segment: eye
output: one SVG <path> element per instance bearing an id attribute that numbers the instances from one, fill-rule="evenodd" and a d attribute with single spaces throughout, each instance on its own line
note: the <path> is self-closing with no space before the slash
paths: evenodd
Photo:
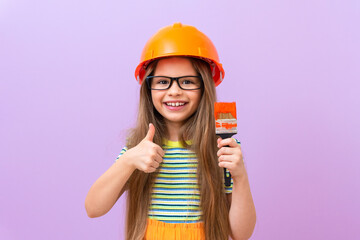
<path id="1" fill-rule="evenodd" d="M 182 80 L 181 84 L 185 85 L 194 84 L 196 83 L 192 80 L 190 79 L 185 79 L 183 80 Z"/>
<path id="2" fill-rule="evenodd" d="M 166 85 L 169 84 L 169 80 L 167 79 L 163 79 L 165 78 L 161 79 L 156 79 L 155 83 L 158 84 L 162 85 Z"/>

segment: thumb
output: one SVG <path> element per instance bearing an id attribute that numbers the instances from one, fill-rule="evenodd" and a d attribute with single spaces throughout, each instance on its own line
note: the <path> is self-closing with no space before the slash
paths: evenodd
<path id="1" fill-rule="evenodd" d="M 222 138 L 220 136 L 217 140 L 217 145 L 219 149 L 219 143 L 221 142 Z"/>
<path id="2" fill-rule="evenodd" d="M 153 138 L 155 134 L 155 128 L 153 124 L 151 122 L 149 125 L 149 129 L 147 133 L 147 134 L 144 139 L 146 140 L 153 141 Z"/>

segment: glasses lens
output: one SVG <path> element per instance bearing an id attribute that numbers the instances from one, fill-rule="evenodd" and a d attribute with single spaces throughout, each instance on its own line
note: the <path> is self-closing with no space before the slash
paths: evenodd
<path id="1" fill-rule="evenodd" d="M 171 79 L 164 77 L 159 76 L 159 77 L 154 76 L 154 77 L 151 78 L 151 89 L 159 89 L 157 90 L 167 89 L 169 86 L 171 82 Z"/>
<path id="2" fill-rule="evenodd" d="M 202 87 L 202 82 L 201 77 L 195 76 L 184 76 L 178 78 L 178 82 L 179 84 L 181 89 L 189 90 L 198 89 Z M 172 81 L 172 77 L 160 76 L 151 76 L 150 78 L 149 76 L 150 85 L 151 89 L 158 90 L 163 90 L 168 89 Z"/>
<path id="3" fill-rule="evenodd" d="M 179 83 L 181 87 L 181 88 L 189 90 L 196 89 L 202 88 L 201 87 L 201 85 L 202 81 L 200 77 L 194 76 L 185 76 L 187 77 L 183 77 L 179 78 Z"/>

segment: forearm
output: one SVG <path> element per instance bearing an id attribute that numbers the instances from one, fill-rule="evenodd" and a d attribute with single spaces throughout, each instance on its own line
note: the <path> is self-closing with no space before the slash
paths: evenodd
<path id="1" fill-rule="evenodd" d="M 127 181 L 135 169 L 127 163 L 126 153 L 124 154 L 93 184 L 88 193 L 85 202 L 85 206 L 87 213 L 89 217 L 97 217 L 101 216 L 105 214 L 111 209 L 123 192 L 123 190 Z"/>
<path id="2" fill-rule="evenodd" d="M 249 239 L 253 232 L 255 226 L 256 220 L 256 213 L 254 204 L 246 171 L 241 176 L 233 179 L 233 189 L 232 194 L 231 205 L 229 215 L 230 224 L 232 236 L 234 240 L 238 240 Z"/>

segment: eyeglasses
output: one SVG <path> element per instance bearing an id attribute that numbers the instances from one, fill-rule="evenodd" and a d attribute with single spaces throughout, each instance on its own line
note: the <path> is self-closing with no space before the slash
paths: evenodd
<path id="1" fill-rule="evenodd" d="M 154 90 L 165 90 L 169 89 L 172 85 L 174 80 L 175 81 L 176 81 L 179 87 L 184 90 L 194 90 L 201 89 L 203 84 L 202 79 L 200 76 L 185 76 L 177 77 L 157 76 L 148 76 L 146 79 L 147 84 L 149 89 Z"/>

